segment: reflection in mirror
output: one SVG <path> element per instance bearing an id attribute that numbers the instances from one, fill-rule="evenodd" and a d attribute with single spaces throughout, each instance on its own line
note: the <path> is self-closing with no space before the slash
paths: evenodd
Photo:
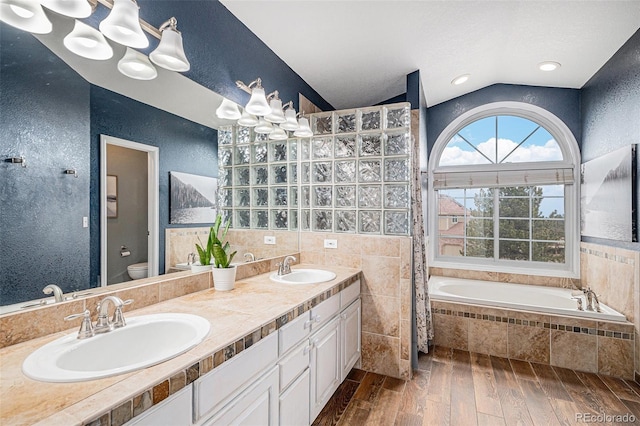
<path id="1" fill-rule="evenodd" d="M 162 89 L 151 89 L 148 82 L 127 79 L 115 70 L 116 63 L 91 61 L 65 52 L 61 40 L 73 27 L 73 21 L 52 15 L 55 30 L 49 35 L 36 37 L 0 23 L 0 53 L 3 65 L 0 71 L 0 180 L 2 184 L 0 197 L 0 304 L 12 306 L 0 309 L 0 313 L 54 300 L 41 291 L 50 283 L 59 286 L 65 297 L 84 294 L 101 284 L 100 237 L 100 134 L 108 135 L 157 147 L 159 152 L 158 231 L 158 272 L 171 271 L 174 264 L 183 262 L 195 248 L 193 244 L 176 254 L 176 263 L 167 263 L 170 241 L 167 237 L 168 231 L 189 232 L 190 228 L 169 225 L 168 186 L 170 170 L 217 177 L 217 126 L 229 123 L 215 118 L 212 112 L 221 104 L 222 97 L 176 73 L 160 70 L 156 82 Z M 237 239 L 257 258 L 272 255 L 261 251 L 265 245 L 262 236 Z M 293 243 L 289 252 L 297 251 L 297 233 L 291 232 Z M 5 159 L 25 158 L 25 163 L 13 163 Z M 243 251 L 239 251 L 239 260 L 244 261 Z M 110 86 L 111 78 L 118 80 L 117 84 Z M 65 170 L 75 170 L 76 174 L 67 174 Z"/>

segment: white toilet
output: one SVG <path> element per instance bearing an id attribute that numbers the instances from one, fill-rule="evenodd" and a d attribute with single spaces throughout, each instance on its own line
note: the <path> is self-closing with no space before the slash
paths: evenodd
<path id="1" fill-rule="evenodd" d="M 134 280 L 139 279 L 146 278 L 148 275 L 148 265 L 148 262 L 138 263 L 127 266 L 127 271 L 130 278 Z"/>

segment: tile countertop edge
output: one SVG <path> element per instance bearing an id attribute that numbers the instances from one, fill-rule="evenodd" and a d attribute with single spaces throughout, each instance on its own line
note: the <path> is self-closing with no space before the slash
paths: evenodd
<path id="1" fill-rule="evenodd" d="M 19 377 L 1 381 L 0 389 L 4 399 L 1 410 L 0 423 L 49 425 L 54 424 L 86 424 L 107 416 L 112 424 L 121 424 L 161 402 L 166 398 L 270 334 L 296 317 L 357 281 L 362 276 L 359 269 L 319 265 L 296 265 L 296 267 L 312 267 L 334 271 L 337 275 L 333 281 L 311 285 L 292 285 L 272 283 L 268 273 L 236 281 L 237 299 L 234 292 L 217 292 L 211 289 L 173 299 L 126 313 L 132 316 L 161 312 L 177 312 L 202 314 L 211 304 L 242 301 L 245 297 L 248 303 L 256 301 L 251 298 L 258 298 L 264 306 L 270 306 L 269 292 L 274 303 L 280 303 L 278 314 L 273 315 L 274 307 L 268 317 L 262 315 L 250 316 L 257 309 L 216 308 L 245 321 L 234 321 L 233 337 L 222 340 L 215 333 L 212 312 L 207 312 L 213 328 L 204 341 L 184 354 L 154 366 L 106 379 L 104 386 L 95 385 L 97 381 L 62 384 L 71 387 L 77 385 L 78 391 L 69 398 L 67 403 L 45 407 L 37 400 L 43 398 L 34 389 L 46 384 L 28 379 L 20 372 Z M 57 333 L 45 337 L 0 349 L 0 359 L 16 348 L 14 355 L 21 363 L 27 355 L 45 343 L 68 333 Z M 84 384 L 91 384 L 96 390 L 81 390 Z M 2 363 L 0 371 L 16 365 L 15 360 L 8 366 Z M 5 398 L 9 396 L 15 407 L 9 407 Z M 27 404 L 16 402 L 25 399 L 32 402 Z M 244 327 L 235 329 L 235 325 L 240 323 Z M 29 407 L 32 412 L 24 413 Z"/>

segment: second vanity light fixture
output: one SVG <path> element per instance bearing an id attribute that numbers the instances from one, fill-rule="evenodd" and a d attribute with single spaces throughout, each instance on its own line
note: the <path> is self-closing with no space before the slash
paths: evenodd
<path id="1" fill-rule="evenodd" d="M 177 21 L 175 17 L 170 18 L 157 29 L 139 18 L 139 6 L 135 0 L 0 0 L 0 20 L 21 30 L 39 34 L 48 34 L 54 29 L 42 7 L 69 17 L 76 18 L 73 30 L 64 38 L 63 43 L 70 52 L 85 58 L 95 60 L 107 60 L 113 56 L 113 50 L 106 38 L 127 47 L 125 54 L 118 64 L 118 70 L 123 74 L 134 79 L 147 80 L 157 77 L 157 72 L 153 64 L 174 72 L 184 72 L 190 70 L 190 64 L 185 55 L 181 33 L 177 29 Z M 98 30 L 78 20 L 90 16 L 99 3 L 113 10 L 100 22 Z M 160 40 L 159 44 L 149 57 L 133 49 L 149 47 L 149 41 L 143 30 Z"/>
<path id="2" fill-rule="evenodd" d="M 256 133 L 269 135 L 269 139 L 276 140 L 288 139 L 287 131 L 293 131 L 296 137 L 309 137 L 313 135 L 309 125 L 308 119 L 295 112 L 292 100 L 283 105 L 282 101 L 279 97 L 279 92 L 275 91 L 267 95 L 263 87 L 261 77 L 248 84 L 236 80 L 237 87 L 250 94 L 251 98 L 241 114 L 236 104 L 224 98 L 222 105 L 216 111 L 217 117 L 225 119 L 237 120 L 238 124 L 247 127 L 253 127 Z"/>

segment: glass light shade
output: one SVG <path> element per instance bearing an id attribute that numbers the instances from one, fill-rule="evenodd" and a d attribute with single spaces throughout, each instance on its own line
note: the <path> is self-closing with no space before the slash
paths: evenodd
<path id="1" fill-rule="evenodd" d="M 184 53 L 182 37 L 180 33 L 170 28 L 166 28 L 162 32 L 161 40 L 158 46 L 154 51 L 150 53 L 149 57 L 153 63 L 166 69 L 178 72 L 184 72 L 190 70 L 190 64 Z"/>
<path id="2" fill-rule="evenodd" d="M 294 131 L 298 129 L 298 123 L 296 117 L 296 111 L 292 108 L 288 108 L 284 113 L 285 118 L 285 122 L 280 125 L 281 128 L 288 131 Z"/>
<path id="3" fill-rule="evenodd" d="M 63 40 L 65 47 L 70 51 L 80 56 L 94 60 L 105 60 L 110 59 L 113 55 L 113 50 L 103 35 L 96 29 L 76 19 L 74 28 Z"/>
<path id="4" fill-rule="evenodd" d="M 283 129 L 276 125 L 273 129 L 271 133 L 269 133 L 269 139 L 274 140 L 283 140 L 288 138 L 287 134 Z"/>
<path id="5" fill-rule="evenodd" d="M 308 119 L 304 117 L 301 117 L 298 122 L 299 126 L 299 128 L 294 132 L 294 136 L 301 137 L 309 137 L 313 136 L 313 132 L 311 131 Z"/>
<path id="6" fill-rule="evenodd" d="M 285 117 L 282 108 L 282 101 L 279 99 L 272 99 L 270 103 L 270 110 L 271 110 L 269 114 L 265 115 L 265 119 L 270 122 L 275 123 L 281 123 L 285 122 Z"/>
<path id="7" fill-rule="evenodd" d="M 222 119 L 237 120 L 241 118 L 241 114 L 238 108 L 237 104 L 225 98 L 224 98 L 220 106 L 216 109 L 216 113 L 217 117 Z M 257 119 L 256 122 L 257 125 Z"/>
<path id="8" fill-rule="evenodd" d="M 42 7 L 38 1 L 30 0 L 0 0 L 0 21 L 19 29 L 25 31 L 38 34 L 49 34 L 52 30 L 52 24 L 47 17 Z"/>
<path id="9" fill-rule="evenodd" d="M 260 87 L 254 87 L 252 91 L 251 97 L 245 108 L 246 111 L 250 114 L 260 116 L 265 116 L 271 112 L 271 108 L 267 102 L 265 93 L 264 88 Z"/>
<path id="10" fill-rule="evenodd" d="M 151 80 L 157 77 L 157 71 L 153 65 L 152 65 L 147 56 L 133 49 L 128 47 L 124 56 L 118 63 L 118 70 L 123 74 L 131 78 L 141 80 Z"/>
<path id="11" fill-rule="evenodd" d="M 76 18 L 85 18 L 91 15 L 92 11 L 92 7 L 87 0 L 41 0 L 41 4 L 48 9 L 63 15 Z"/>
<path id="12" fill-rule="evenodd" d="M 123 45 L 134 48 L 148 48 L 149 42 L 140 25 L 139 18 L 139 9 L 136 3 L 132 0 L 114 0 L 113 8 L 108 16 L 99 25 L 99 29 L 105 36 L 114 41 Z"/>
<path id="13" fill-rule="evenodd" d="M 265 120 L 264 118 L 260 118 L 258 123 L 254 130 L 256 133 L 263 134 L 269 134 L 271 133 L 273 129 L 273 125 Z"/>
<path id="14" fill-rule="evenodd" d="M 254 116 L 250 114 L 245 110 L 242 114 L 240 118 L 237 123 L 238 124 L 247 127 L 255 127 L 259 122 L 259 120 Z"/>

